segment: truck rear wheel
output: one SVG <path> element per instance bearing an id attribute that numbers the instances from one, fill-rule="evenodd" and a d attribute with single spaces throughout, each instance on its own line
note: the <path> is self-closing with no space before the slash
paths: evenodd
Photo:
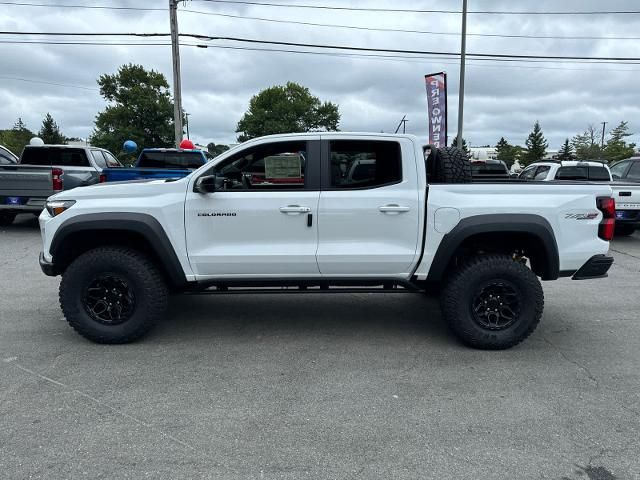
<path id="1" fill-rule="evenodd" d="M 445 147 L 437 150 L 435 170 L 436 181 L 440 183 L 470 183 L 472 179 L 471 165 L 465 151 L 455 147 Z"/>
<path id="2" fill-rule="evenodd" d="M 442 303 L 443 314 L 448 324 L 458 338 L 467 345 L 475 348 L 496 350 L 509 348 L 523 341 L 536 329 L 542 315 L 544 302 L 542 287 L 536 275 L 525 265 L 505 255 L 487 255 L 474 258 L 461 267 L 449 280 L 443 292 Z"/>
<path id="3" fill-rule="evenodd" d="M 164 311 L 167 301 L 167 286 L 161 274 L 153 263 L 144 255 L 134 250 L 121 247 L 101 247 L 87 252 L 75 259 L 64 273 L 60 286 L 59 294 L 61 307 L 68 322 L 76 331 L 88 339 L 98 343 L 118 344 L 131 342 L 141 337 L 153 327 Z"/>
<path id="4" fill-rule="evenodd" d="M 0 211 L 0 226 L 7 226 L 12 224 L 16 216 L 16 213 L 12 212 L 4 211 Z"/>

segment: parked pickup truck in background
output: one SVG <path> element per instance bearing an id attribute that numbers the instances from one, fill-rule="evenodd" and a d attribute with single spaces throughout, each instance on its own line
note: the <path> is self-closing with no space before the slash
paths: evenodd
<path id="1" fill-rule="evenodd" d="M 0 165 L 10 165 L 18 163 L 18 157 L 12 152 L 7 148 L 1 145 L 0 146 Z"/>
<path id="2" fill-rule="evenodd" d="M 615 204 L 608 183 L 502 181 L 471 184 L 471 166 L 463 150 L 425 148 L 415 136 L 329 132 L 270 136 L 254 139 L 227 151 L 183 179 L 119 184 L 102 184 L 60 193 L 50 199 L 40 217 L 43 247 L 39 262 L 45 275 L 62 275 L 60 298 L 62 311 L 72 327 L 91 340 L 104 343 L 127 343 L 144 335 L 162 315 L 169 291 L 218 294 L 268 292 L 281 293 L 420 292 L 440 295 L 444 318 L 463 343 L 477 348 L 502 349 L 518 344 L 534 331 L 544 311 L 541 280 L 571 277 L 576 280 L 605 277 L 613 259 L 607 255 L 615 224 Z"/>
<path id="3" fill-rule="evenodd" d="M 616 203 L 616 224 L 615 233 L 619 236 L 628 236 L 634 233 L 636 229 L 640 228 L 640 183 L 633 183 L 634 176 L 633 169 L 637 168 L 640 181 L 640 158 L 636 164 L 634 158 L 617 163 L 610 168 L 605 164 L 597 161 L 536 162 L 526 167 L 519 177 L 527 180 L 546 181 L 565 180 L 603 182 L 610 183 Z"/>
<path id="4" fill-rule="evenodd" d="M 103 173 L 102 182 L 128 181 L 130 180 L 180 178 L 187 176 L 193 171 L 199 168 L 209 160 L 208 153 L 200 150 L 165 149 L 143 149 L 133 168 L 126 168 L 106 169 Z"/>
<path id="5" fill-rule="evenodd" d="M 99 183 L 101 173 L 107 166 L 116 167 L 121 164 L 109 151 L 93 147 L 82 147 L 63 145 L 29 145 L 24 148 L 18 164 L 0 164 L 0 225 L 7 225 L 12 223 L 18 213 L 27 213 L 40 214 L 48 197 L 64 190 Z"/>

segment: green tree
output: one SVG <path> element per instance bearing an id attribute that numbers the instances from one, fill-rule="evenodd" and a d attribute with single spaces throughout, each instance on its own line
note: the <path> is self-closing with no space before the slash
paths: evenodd
<path id="1" fill-rule="evenodd" d="M 48 112 L 43 120 L 41 128 L 39 132 L 38 131 L 38 136 L 43 140 L 45 144 L 65 144 L 67 139 L 61 132 L 58 125 L 50 114 Z"/>
<path id="2" fill-rule="evenodd" d="M 134 140 L 140 148 L 151 147 L 169 147 L 174 146 L 173 102 L 169 90 L 168 82 L 162 73 L 152 70 L 146 70 L 142 65 L 128 64 L 120 67 L 117 73 L 112 75 L 107 74 L 101 75 L 97 81 L 101 94 L 108 103 L 107 108 L 96 116 L 94 130 L 89 140 L 92 145 L 108 149 L 117 155 L 120 151 L 125 140 Z"/>
<path id="3" fill-rule="evenodd" d="M 520 147 L 515 146 L 511 145 L 502 137 L 495 146 L 496 150 L 496 159 L 506 162 L 508 168 L 510 168 L 518 157 L 520 152 Z"/>
<path id="4" fill-rule="evenodd" d="M 466 140 L 463 136 L 462 140 L 462 144 L 461 147 L 458 147 L 458 136 L 456 135 L 453 140 L 451 145 L 452 147 L 461 148 L 466 154 L 469 159 L 471 157 L 471 153 Z"/>
<path id="5" fill-rule="evenodd" d="M 210 154 L 214 156 L 217 156 L 228 150 L 230 147 L 227 145 L 211 143 L 207 144 L 207 149 Z"/>
<path id="6" fill-rule="evenodd" d="M 32 131 L 27 128 L 21 118 L 18 118 L 12 129 L 0 131 L 0 143 L 19 156 L 24 148 L 29 142 L 35 135 Z"/>
<path id="7" fill-rule="evenodd" d="M 572 145 L 570 143 L 568 138 L 567 138 L 562 146 L 559 151 L 558 158 L 560 160 L 573 160 L 575 157 Z"/>
<path id="8" fill-rule="evenodd" d="M 593 125 L 589 125 L 583 133 L 575 135 L 572 139 L 571 142 L 575 150 L 575 155 L 578 160 L 601 159 L 602 157 L 602 150 L 597 138 L 597 133 Z"/>
<path id="9" fill-rule="evenodd" d="M 626 144 L 625 138 L 633 135 L 630 132 L 626 121 L 622 121 L 610 132 L 610 136 L 605 146 L 603 153 L 605 158 L 610 162 L 624 159 L 633 156 L 635 149 L 635 143 Z"/>
<path id="10" fill-rule="evenodd" d="M 309 89 L 293 82 L 289 82 L 285 85 L 270 87 L 261 91 L 250 100 L 249 108 L 237 125 L 238 141 L 242 142 L 262 135 L 314 131 L 338 131 L 340 116 L 338 106 L 330 102 L 321 102 L 319 98 L 311 94 Z"/>
<path id="11" fill-rule="evenodd" d="M 538 121 L 534 123 L 533 129 L 525 142 L 526 148 L 520 162 L 524 166 L 540 160 L 545 156 L 548 143 L 543 134 L 542 130 Z"/>

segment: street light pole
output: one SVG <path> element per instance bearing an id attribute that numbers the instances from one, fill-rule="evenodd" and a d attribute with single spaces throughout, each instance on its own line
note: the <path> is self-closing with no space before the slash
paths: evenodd
<path id="1" fill-rule="evenodd" d="M 186 112 L 184 113 L 186 125 L 186 131 L 187 139 L 190 139 L 189 128 L 189 118 L 190 114 Z"/>
<path id="2" fill-rule="evenodd" d="M 462 19 L 461 45 L 460 62 L 459 98 L 458 117 L 458 125 L 456 145 L 458 148 L 462 148 L 463 126 L 464 90 L 465 92 L 465 69 L 466 47 L 466 34 L 467 12 L 467 0 L 463 0 Z"/>
<path id="3" fill-rule="evenodd" d="M 601 145 L 601 149 L 604 149 L 605 130 L 606 124 L 609 122 L 601 122 L 603 127 L 602 128 Z"/>
<path id="4" fill-rule="evenodd" d="M 179 48 L 178 22 L 177 17 L 177 6 L 178 0 L 169 0 L 170 23 L 172 54 L 173 74 L 174 106 L 175 142 L 177 147 L 179 147 L 183 134 L 182 111 L 181 86 L 181 80 Z"/>

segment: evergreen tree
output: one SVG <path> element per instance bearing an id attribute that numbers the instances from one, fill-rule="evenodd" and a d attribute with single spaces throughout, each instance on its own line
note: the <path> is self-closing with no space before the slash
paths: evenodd
<path id="1" fill-rule="evenodd" d="M 575 158 L 573 148 L 570 143 L 568 138 L 567 138 L 559 151 L 558 158 L 560 160 L 572 160 Z"/>
<path id="2" fill-rule="evenodd" d="M 532 131 L 529 135 L 525 143 L 526 149 L 520 163 L 524 166 L 540 160 L 545 156 L 548 143 L 543 134 L 542 130 L 538 121 L 536 121 Z"/>
<path id="3" fill-rule="evenodd" d="M 605 158 L 610 162 L 625 159 L 633 156 L 635 149 L 635 143 L 626 144 L 625 138 L 633 135 L 628 130 L 628 126 L 626 121 L 622 121 L 610 132 L 610 136 L 605 146 L 603 153 Z"/>
<path id="4" fill-rule="evenodd" d="M 506 162 L 508 169 L 512 166 L 518 156 L 519 152 L 519 147 L 510 145 L 502 136 L 501 138 L 495 146 L 496 150 L 496 159 Z"/>
<path id="5" fill-rule="evenodd" d="M 58 125 L 50 114 L 48 112 L 43 120 L 41 128 L 39 132 L 38 131 L 38 136 L 43 140 L 45 144 L 65 144 L 67 139 L 61 132 Z"/>
<path id="6" fill-rule="evenodd" d="M 454 147 L 460 148 L 465 151 L 466 154 L 469 159 L 471 157 L 471 153 L 468 147 L 466 139 L 463 136 L 462 141 L 462 146 L 458 147 L 458 137 L 457 134 L 454 138 L 452 143 L 452 147 Z"/>

